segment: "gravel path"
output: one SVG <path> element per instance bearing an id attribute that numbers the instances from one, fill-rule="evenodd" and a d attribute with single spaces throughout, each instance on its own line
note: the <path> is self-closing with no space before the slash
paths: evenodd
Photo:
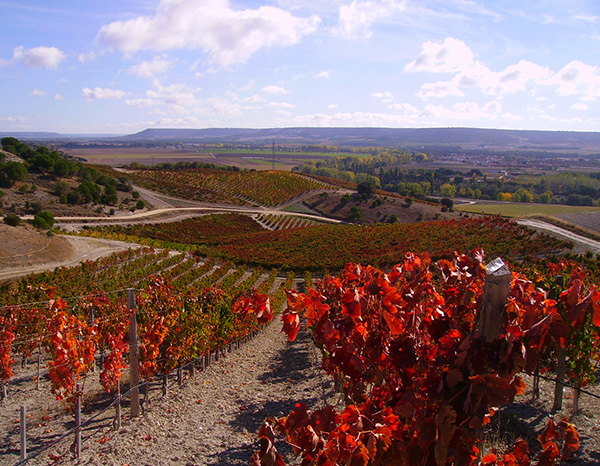
<path id="1" fill-rule="evenodd" d="M 212 364 L 204 372 L 197 372 L 180 387 L 173 380 L 168 397 L 162 397 L 159 390 L 150 393 L 151 404 L 136 421 L 124 420 L 120 432 L 110 429 L 111 419 L 106 419 L 96 431 L 85 432 L 81 460 L 75 461 L 69 451 L 70 439 L 64 441 L 57 448 L 49 450 L 27 464 L 48 464 L 50 455 L 60 458 L 59 464 L 124 465 L 246 465 L 254 451 L 258 449 L 256 433 L 266 417 L 287 415 L 296 402 L 305 402 L 311 409 L 338 401 L 330 378 L 318 369 L 321 357 L 306 331 L 301 331 L 296 341 L 290 344 L 284 334 L 280 332 L 281 324 L 279 318 L 251 341 Z"/>

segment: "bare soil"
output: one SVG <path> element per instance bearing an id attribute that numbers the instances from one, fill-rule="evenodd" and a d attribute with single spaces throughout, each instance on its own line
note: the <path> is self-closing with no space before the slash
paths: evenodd
<path id="1" fill-rule="evenodd" d="M 82 237 L 64 236 L 56 235 L 50 236 L 29 226 L 11 227 L 0 223 L 0 280 L 5 280 L 62 266 L 67 267 L 76 265 L 81 261 L 98 259 L 100 257 L 136 246 L 125 242 Z"/>
<path id="2" fill-rule="evenodd" d="M 0 189 L 4 195 L 0 195 L 0 218 L 12 212 L 20 216 L 31 215 L 35 213 L 32 206 L 38 204 L 42 210 L 47 211 L 56 217 L 63 216 L 86 216 L 103 217 L 111 215 L 111 210 L 116 213 L 129 211 L 136 203 L 131 193 L 117 191 L 118 202 L 116 206 L 98 205 L 92 203 L 73 205 L 60 203 L 60 197 L 54 194 L 55 186 L 58 180 L 50 176 L 33 173 L 29 173 L 26 182 L 17 182 L 13 187 Z M 66 183 L 68 192 L 76 188 L 81 183 L 74 179 L 64 178 L 59 181 Z M 22 160 L 12 154 L 12 159 Z"/>
<path id="3" fill-rule="evenodd" d="M 403 198 L 377 195 L 363 201 L 357 194 L 353 194 L 353 200 L 343 204 L 342 199 L 346 191 L 338 191 L 324 195 L 318 194 L 304 200 L 304 205 L 322 215 L 342 220 L 360 223 L 381 223 L 390 222 L 391 216 L 395 215 L 398 223 L 413 223 L 424 221 L 455 219 L 463 217 L 463 213 L 458 211 L 450 212 L 443 212 L 440 206 L 414 201 L 408 206 Z M 360 210 L 360 218 L 353 217 L 351 210 L 354 206 Z M 377 205 L 380 200 L 382 204 Z"/>
<path id="4" fill-rule="evenodd" d="M 584 212 L 580 213 L 563 214 L 556 217 L 597 233 L 600 233 L 600 212 Z"/>
<path id="5" fill-rule="evenodd" d="M 287 415 L 298 401 L 305 403 L 312 409 L 329 404 L 336 404 L 341 398 L 334 393 L 332 380 L 320 370 L 320 356 L 306 331 L 301 331 L 296 341 L 290 344 L 281 330 L 281 323 L 277 320 L 247 343 L 213 363 L 205 370 L 191 377 L 186 373 L 185 382 L 180 388 L 173 376 L 170 380 L 169 395 L 163 398 L 159 384 L 151 387 L 150 402 L 143 405 L 142 415 L 131 420 L 128 407 L 124 406 L 122 428 L 117 432 L 113 427 L 114 408 L 111 408 L 94 422 L 94 429 L 83 431 L 82 457 L 78 460 L 74 459 L 71 450 L 72 436 L 27 463 L 34 465 L 51 463 L 51 456 L 59 464 L 122 465 L 245 465 L 258 447 L 256 433 L 266 418 Z M 35 383 L 27 380 L 27 399 L 30 428 L 30 452 L 34 451 L 41 443 L 56 438 L 73 425 L 72 415 L 49 414 L 45 406 L 54 404 L 54 413 L 61 408 L 47 396 L 49 392 L 46 386 L 41 392 L 35 392 Z M 18 418 L 18 408 L 23 396 L 9 392 L 9 405 L 1 409 L 0 426 L 7 430 L 0 437 L 5 446 L 0 449 L 0 465 L 9 465 L 18 459 L 19 438 L 18 427 L 11 420 Z M 282 452 L 292 461 L 290 448 L 283 448 Z M 91 416 L 94 411 L 84 412 L 83 421 Z"/>
<path id="6" fill-rule="evenodd" d="M 4 224 L 0 224 L 0 243 L 2 246 L 0 249 L 0 268 L 3 269 L 17 267 L 23 267 L 59 261 L 63 260 L 73 255 L 74 251 L 70 243 L 66 238 L 58 236 L 49 236 L 41 231 L 29 226 L 20 226 L 14 227 Z"/>

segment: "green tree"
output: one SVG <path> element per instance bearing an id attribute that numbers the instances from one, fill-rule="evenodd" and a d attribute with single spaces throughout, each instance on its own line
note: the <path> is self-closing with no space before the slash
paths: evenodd
<path id="1" fill-rule="evenodd" d="M 0 165 L 0 181 L 7 186 L 13 186 L 16 181 L 21 182 L 26 181 L 28 173 L 27 169 L 24 164 L 19 162 L 12 161 L 5 164 Z"/>
<path id="2" fill-rule="evenodd" d="M 54 216 L 50 213 L 46 211 L 42 211 L 35 215 L 32 223 L 34 227 L 42 229 L 51 229 L 55 222 Z"/>
<path id="3" fill-rule="evenodd" d="M 4 223 L 10 226 L 18 226 L 21 220 L 19 216 L 13 213 L 8 213 L 3 219 Z"/>
<path id="4" fill-rule="evenodd" d="M 85 181 L 78 186 L 77 190 L 81 196 L 83 202 L 98 202 L 100 198 L 101 189 L 99 185 L 91 181 Z"/>
<path id="5" fill-rule="evenodd" d="M 375 184 L 368 181 L 364 181 L 360 183 L 359 183 L 357 187 L 357 192 L 365 198 L 371 197 L 374 193 L 375 195 L 376 188 Z"/>
<path id="6" fill-rule="evenodd" d="M 445 197 L 440 200 L 440 204 L 444 207 L 448 209 L 449 209 L 453 208 L 454 204 L 453 200 L 449 198 Z"/>
<path id="7" fill-rule="evenodd" d="M 456 196 L 456 186 L 453 185 L 449 183 L 445 183 L 441 185 L 440 189 L 442 196 L 450 198 L 452 198 Z"/>
<path id="8" fill-rule="evenodd" d="M 549 204 L 552 202 L 553 192 L 548 190 L 543 193 L 539 195 L 538 200 L 540 203 L 545 204 Z"/>
<path id="9" fill-rule="evenodd" d="M 357 206 L 353 206 L 350 210 L 350 215 L 353 220 L 357 220 L 361 218 L 362 217 L 362 213 L 358 207 Z"/>

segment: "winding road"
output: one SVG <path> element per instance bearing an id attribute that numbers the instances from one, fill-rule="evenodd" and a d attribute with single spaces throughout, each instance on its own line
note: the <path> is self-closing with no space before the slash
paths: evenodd
<path id="1" fill-rule="evenodd" d="M 517 222 L 521 225 L 536 229 L 540 229 L 569 240 L 582 246 L 586 249 L 594 253 L 600 253 L 600 242 L 577 234 L 552 224 L 544 222 L 540 220 L 528 219 L 518 219 Z"/>

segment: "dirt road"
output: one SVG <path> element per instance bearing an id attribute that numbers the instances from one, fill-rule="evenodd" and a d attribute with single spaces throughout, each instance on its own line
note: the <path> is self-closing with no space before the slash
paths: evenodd
<path id="1" fill-rule="evenodd" d="M 83 237 L 63 236 L 69 242 L 71 249 L 66 251 L 64 259 L 59 259 L 25 266 L 13 267 L 4 267 L 0 272 L 0 280 L 4 280 L 53 269 L 57 267 L 69 267 L 74 266 L 83 261 L 90 260 L 95 260 L 103 256 L 137 246 L 133 244 L 119 241 Z"/>
<path id="2" fill-rule="evenodd" d="M 536 229 L 543 230 L 560 237 L 571 241 L 576 244 L 576 252 L 582 251 L 590 251 L 594 253 L 600 253 L 600 242 L 594 240 L 574 233 L 559 227 L 539 220 L 529 219 L 520 219 L 516 221 L 521 225 Z"/>

